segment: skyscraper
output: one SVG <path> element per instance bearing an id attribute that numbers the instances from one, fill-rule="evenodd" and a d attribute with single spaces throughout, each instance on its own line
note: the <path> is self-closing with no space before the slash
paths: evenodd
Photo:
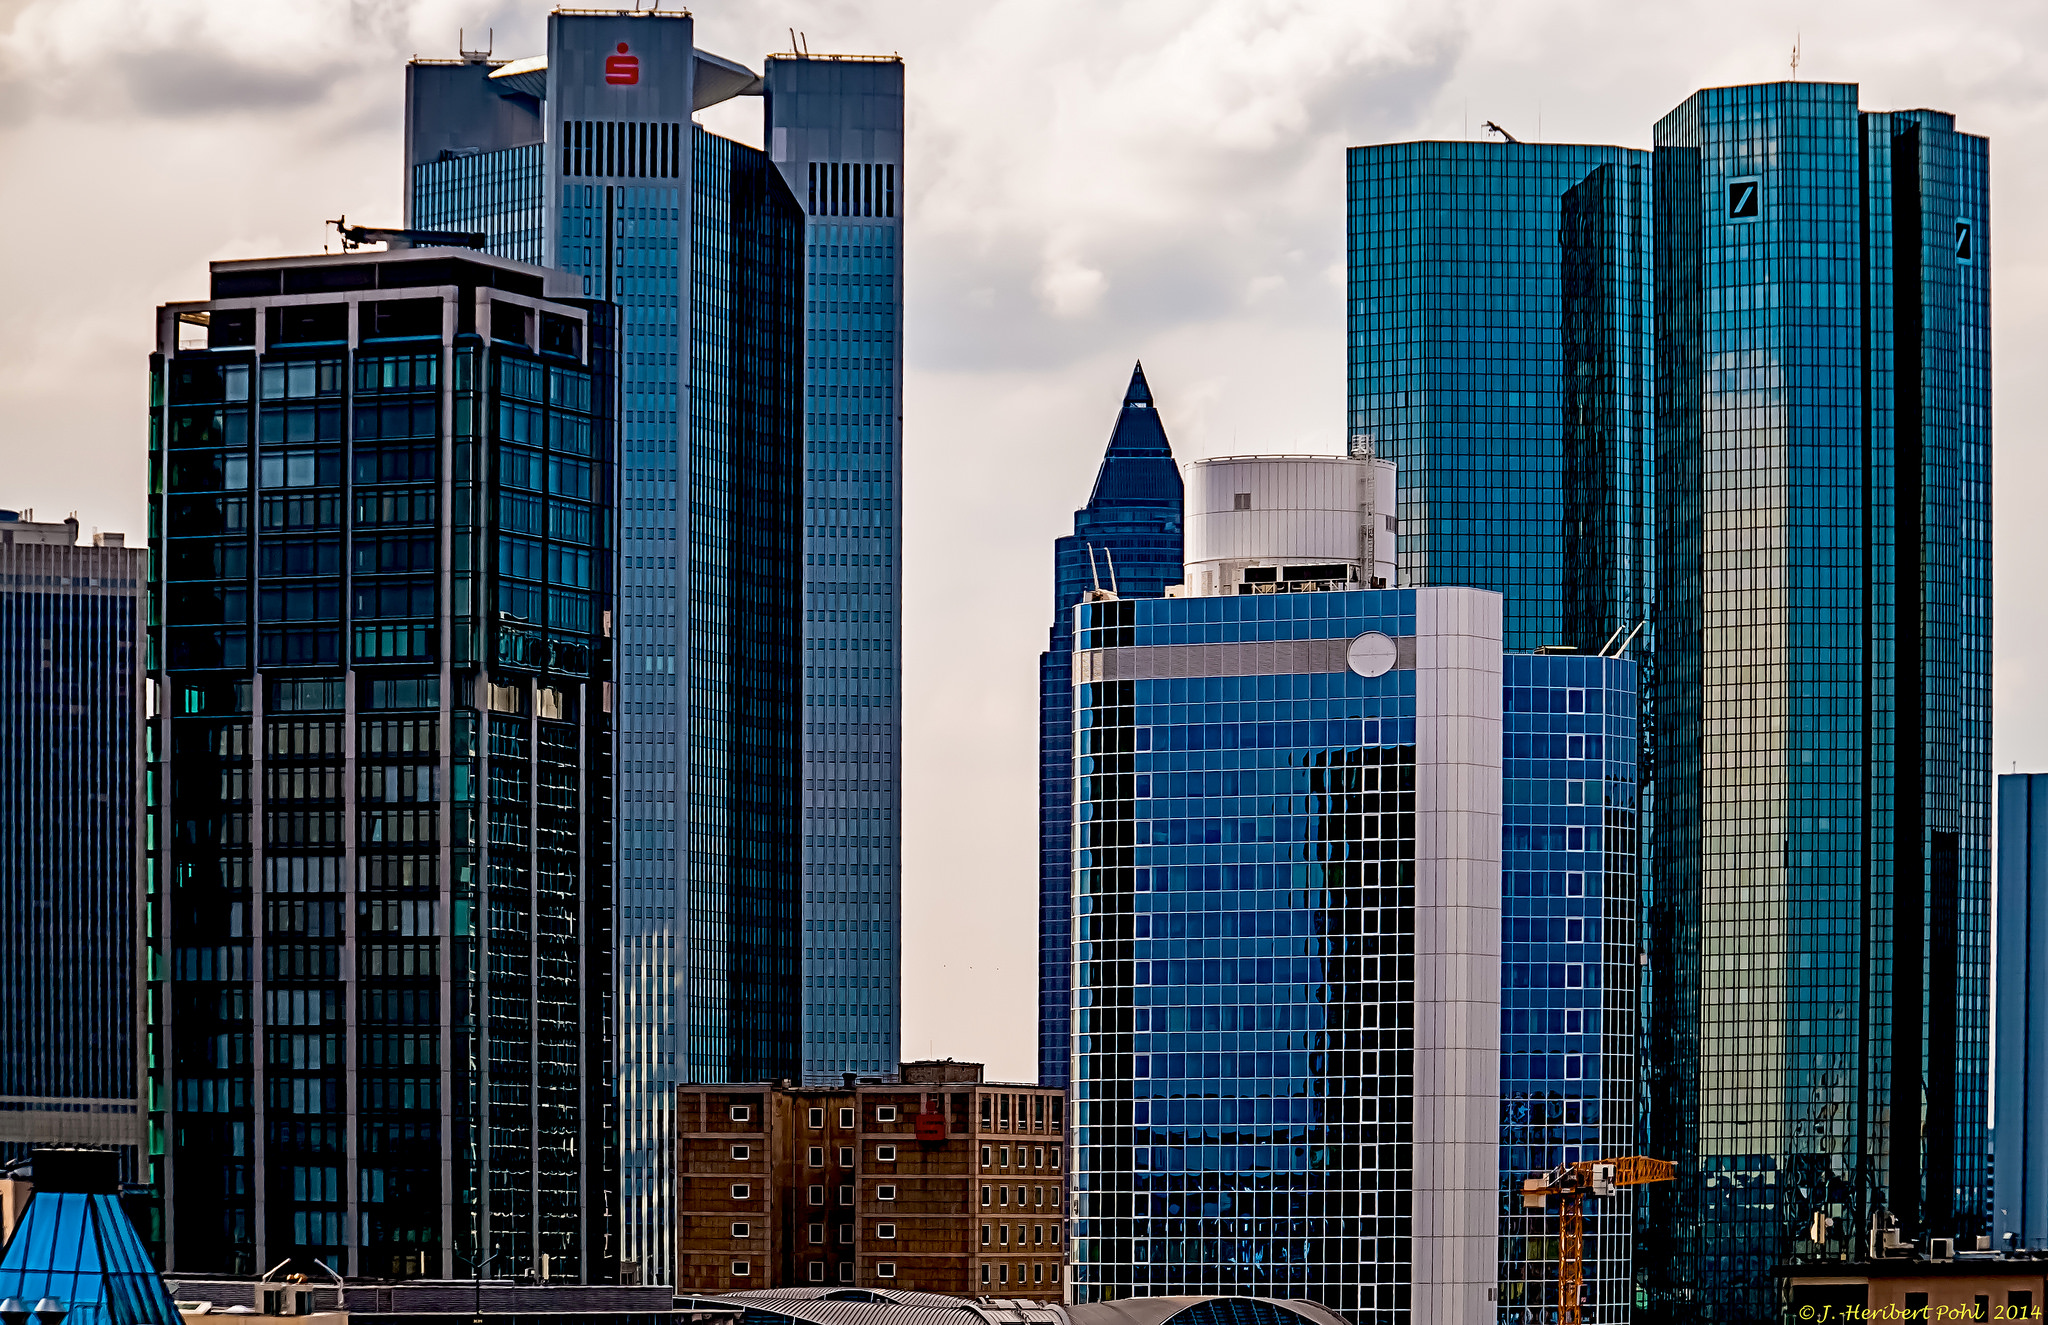
<path id="1" fill-rule="evenodd" d="M 1092 592 L 1076 610 L 1074 796 L 1074 1291 L 1077 1301 L 1212 1292 L 1310 1299 L 1362 1323 L 1479 1319 L 1490 1314 L 1496 1274 L 1499 1022 L 1501 672 L 1499 596 L 1479 589 L 1363 589 L 1393 572 L 1381 518 L 1391 510 L 1391 471 L 1368 460 L 1290 457 L 1199 461 L 1189 473 L 1187 595 L 1132 601 Z"/>
<path id="2" fill-rule="evenodd" d="M 1350 149 L 1348 163 L 1350 429 L 1355 443 L 1395 463 L 1401 475 L 1400 575 L 1404 585 L 1474 585 L 1505 594 L 1508 650 L 1567 644 L 1592 654 L 1646 620 L 1654 594 L 1649 153 L 1624 148 L 1511 142 L 1406 142 Z M 1647 631 L 1635 647 L 1647 657 Z"/>
<path id="3" fill-rule="evenodd" d="M 1054 613 L 1048 649 L 1040 658 L 1040 854 L 1039 1081 L 1046 1085 L 1067 1086 L 1070 1069 L 1072 831 L 1073 611 L 1087 589 L 1108 586 L 1123 598 L 1155 598 L 1183 578 L 1183 484 L 1140 363 L 1134 369 L 1088 504 L 1075 514 L 1074 534 L 1055 540 Z"/>
<path id="4" fill-rule="evenodd" d="M 668 1283 L 671 1092 L 677 1082 L 782 1079 L 802 1070 L 802 864 L 803 545 L 806 220 L 803 205 L 766 154 L 702 131 L 693 112 L 762 87 L 752 70 L 698 48 L 687 13 L 559 11 L 550 16 L 547 56 L 514 61 L 415 61 L 408 69 L 408 215 L 412 225 L 482 231 L 495 251 L 517 252 L 577 276 L 584 292 L 620 308 L 618 701 L 620 1090 L 625 1274 Z"/>
<path id="5" fill-rule="evenodd" d="M 603 1282 L 616 1274 L 612 832 L 615 309 L 560 273 L 459 250 L 431 249 L 214 263 L 210 299 L 161 308 L 151 390 L 151 530 L 157 534 L 149 671 L 161 699 L 150 743 L 150 1106 L 169 1269 L 250 1274 L 294 1256 L 349 1274 L 440 1277 L 475 1271 Z"/>
<path id="6" fill-rule="evenodd" d="M 0 732 L 0 958 L 0 1139 L 0 1161 L 24 1157 L 38 1145 L 93 1145 L 117 1148 L 128 1180 L 149 1181 L 142 1074 L 148 1058 L 139 1027 L 143 998 L 143 874 L 144 604 L 147 552 L 110 532 L 79 546 L 77 519 L 44 523 L 0 510 Z"/>
<path id="7" fill-rule="evenodd" d="M 2048 837 L 2048 775 L 2011 774 L 1998 776 L 1998 841 L 1996 962 L 1998 989 L 1994 1052 L 1996 1124 L 1993 1152 L 1995 1163 L 1994 1238 L 2020 1248 L 2048 1249 L 2048 959 Z"/>
<path id="8" fill-rule="evenodd" d="M 1936 111 L 1859 112 L 1854 84 L 1783 83 L 1699 91 L 1657 124 L 1655 158 L 1658 533 L 1656 814 L 1649 959 L 1655 989 L 1647 1106 L 1650 1153 L 1679 1162 L 1679 1182 L 1652 1192 L 1645 1228 L 1647 1287 L 1659 1320 L 1774 1316 L 1773 1266 L 1792 1257 L 1834 1255 L 1861 1244 L 1882 1211 L 1909 1237 L 1973 1235 L 1981 1222 L 1987 1080 L 1990 669 L 1988 145 Z M 1802 1239 L 1817 1213 L 1837 1221 L 1823 1246 Z"/>
<path id="9" fill-rule="evenodd" d="M 895 1074 L 900 1056 L 900 933 L 902 418 L 904 223 L 904 68 L 898 57 L 787 55 L 768 58 L 764 78 L 769 155 L 805 211 L 803 638 L 803 1077 L 813 1082 Z"/>
<path id="10" fill-rule="evenodd" d="M 1637 665 L 1624 658 L 1511 653 L 1504 658 L 1502 822 L 1500 1264 L 1497 1320 L 1514 1325 L 1557 1306 L 1559 1213 L 1523 1208 L 1519 1181 L 1567 1163 L 1634 1154 L 1638 1122 L 1639 780 Z M 1632 1254 L 1635 1196 L 1626 1186 L 1585 1208 L 1584 1320 L 1626 1323 L 1633 1307 Z"/>

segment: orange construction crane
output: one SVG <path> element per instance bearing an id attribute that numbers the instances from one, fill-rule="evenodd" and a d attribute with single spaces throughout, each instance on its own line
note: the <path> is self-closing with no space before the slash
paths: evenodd
<path id="1" fill-rule="evenodd" d="M 1613 1196 L 1618 1188 L 1674 1180 L 1676 1167 L 1672 1162 L 1638 1156 L 1630 1156 L 1563 1164 L 1544 1175 L 1522 1180 L 1522 1202 L 1525 1209 L 1543 1210 L 1553 1195 L 1561 1200 L 1558 1315 L 1559 1325 L 1582 1325 L 1581 1291 L 1583 1280 L 1583 1203 L 1587 1197 Z"/>

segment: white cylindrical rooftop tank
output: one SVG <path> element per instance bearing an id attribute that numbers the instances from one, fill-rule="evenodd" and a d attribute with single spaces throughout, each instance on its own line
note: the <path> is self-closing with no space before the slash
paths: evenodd
<path id="1" fill-rule="evenodd" d="M 1391 462 L 1365 457 L 1303 456 L 1218 457 L 1189 463 L 1185 482 L 1186 594 L 1207 596 L 1394 586 L 1395 469 Z"/>

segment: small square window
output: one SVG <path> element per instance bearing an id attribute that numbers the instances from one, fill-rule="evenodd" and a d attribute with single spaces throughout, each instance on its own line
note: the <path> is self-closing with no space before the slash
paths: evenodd
<path id="1" fill-rule="evenodd" d="M 838 1125 L 842 1128 L 850 1128 L 854 1126 L 854 1110 L 850 1108 L 840 1108 Z"/>
<path id="2" fill-rule="evenodd" d="M 1583 872 L 1569 872 L 1566 876 L 1566 895 L 1574 897 L 1584 896 L 1585 888 L 1585 876 Z"/>
<path id="3" fill-rule="evenodd" d="M 822 1167 L 824 1163 L 824 1148 L 819 1146 L 808 1147 L 807 1158 L 810 1167 Z"/>
<path id="4" fill-rule="evenodd" d="M 735 1277 L 748 1277 L 750 1273 L 750 1263 L 743 1260 L 736 1260 L 731 1263 L 731 1274 Z"/>
<path id="5" fill-rule="evenodd" d="M 822 1128 L 824 1124 L 824 1110 L 820 1108 L 810 1108 L 808 1112 L 808 1125 L 812 1128 Z M 822 1266 L 817 1266 L 821 1273 L 819 1277 L 822 1277 Z"/>
<path id="6" fill-rule="evenodd" d="M 749 1223 L 743 1222 L 734 1222 L 731 1226 L 731 1236 L 736 1239 L 743 1239 L 751 1236 L 751 1227 Z"/>
<path id="7" fill-rule="evenodd" d="M 876 1150 L 876 1157 L 878 1163 L 895 1163 L 897 1156 L 897 1148 L 893 1145 L 879 1145 Z"/>
<path id="8" fill-rule="evenodd" d="M 808 1277 L 811 1282 L 820 1283 L 825 1280 L 825 1264 L 821 1261 L 814 1261 L 808 1263 Z"/>
<path id="9" fill-rule="evenodd" d="M 886 1262 L 878 1262 L 876 1268 L 877 1277 L 883 1279 L 893 1279 L 896 1275 L 896 1268 L 894 1263 Z"/>
<path id="10" fill-rule="evenodd" d="M 839 1226 L 838 1231 L 838 1241 L 843 1244 L 849 1244 L 853 1242 L 853 1228 L 851 1224 Z"/>
<path id="11" fill-rule="evenodd" d="M 1578 989 L 1583 987 L 1583 964 L 1577 963 L 1567 963 L 1566 968 L 1566 989 Z"/>
<path id="12" fill-rule="evenodd" d="M 893 1185 L 879 1185 L 876 1190 L 876 1199 L 883 1201 L 895 1201 L 898 1189 Z"/>
<path id="13" fill-rule="evenodd" d="M 843 1206 L 852 1206 L 853 1202 L 853 1188 L 849 1185 L 841 1185 L 838 1190 L 838 1203 Z"/>
<path id="14" fill-rule="evenodd" d="M 880 1105 L 875 1110 L 876 1121 L 880 1123 L 888 1123 L 896 1121 L 898 1116 L 897 1110 L 894 1106 Z"/>
<path id="15" fill-rule="evenodd" d="M 1244 511 L 1251 509 L 1251 493 L 1233 493 L 1233 510 Z"/>
<path id="16" fill-rule="evenodd" d="M 824 1205 L 826 1198 L 824 1185 L 811 1185 L 808 1190 L 809 1202 L 814 1205 Z"/>
<path id="17" fill-rule="evenodd" d="M 839 1151 L 839 1166 L 851 1168 L 855 1163 L 855 1153 L 852 1147 L 842 1147 Z"/>
<path id="18" fill-rule="evenodd" d="M 1581 1080 L 1583 1075 L 1583 1059 L 1581 1055 L 1568 1053 L 1565 1057 L 1564 1071 L 1566 1080 Z"/>
<path id="19" fill-rule="evenodd" d="M 825 1224 L 815 1222 L 808 1225 L 808 1241 L 814 1245 L 822 1245 L 825 1240 Z"/>
<path id="20" fill-rule="evenodd" d="M 843 1283 L 851 1283 L 853 1275 L 853 1265 L 849 1262 L 841 1262 L 838 1267 L 838 1280 Z"/>
<path id="21" fill-rule="evenodd" d="M 1579 918 L 1572 918 L 1567 920 L 1567 943 L 1580 943 L 1584 941 L 1584 920 Z"/>
<path id="22" fill-rule="evenodd" d="M 729 1113 L 730 1121 L 745 1122 L 751 1120 L 751 1106 L 739 1105 L 730 1106 Z"/>
<path id="23" fill-rule="evenodd" d="M 731 1158 L 736 1161 L 746 1161 L 750 1159 L 750 1147 L 746 1145 L 733 1145 L 730 1149 Z"/>
<path id="24" fill-rule="evenodd" d="M 1565 1011 L 1565 1030 L 1567 1034 L 1583 1034 L 1583 1023 L 1584 1015 L 1583 1010 L 1575 1009 Z"/>
<path id="25" fill-rule="evenodd" d="M 741 1183 L 735 1183 L 730 1187 L 732 1199 L 739 1200 L 745 1200 L 750 1199 L 751 1190 L 749 1184 Z"/>
<path id="26" fill-rule="evenodd" d="M 894 1240 L 896 1236 L 896 1226 L 892 1223 L 884 1223 L 876 1225 L 876 1235 L 879 1240 Z"/>

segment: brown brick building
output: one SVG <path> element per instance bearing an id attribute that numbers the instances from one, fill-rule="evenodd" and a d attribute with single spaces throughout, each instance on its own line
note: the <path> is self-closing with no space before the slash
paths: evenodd
<path id="1" fill-rule="evenodd" d="M 1065 1101 L 1059 1089 L 983 1082 L 981 1065 L 948 1061 L 903 1063 L 899 1083 L 804 1088 L 772 1083 L 686 1086 L 677 1090 L 677 1293 L 691 1295 L 839 1283 L 951 1294 L 1060 1300 L 1064 1275 Z"/>

